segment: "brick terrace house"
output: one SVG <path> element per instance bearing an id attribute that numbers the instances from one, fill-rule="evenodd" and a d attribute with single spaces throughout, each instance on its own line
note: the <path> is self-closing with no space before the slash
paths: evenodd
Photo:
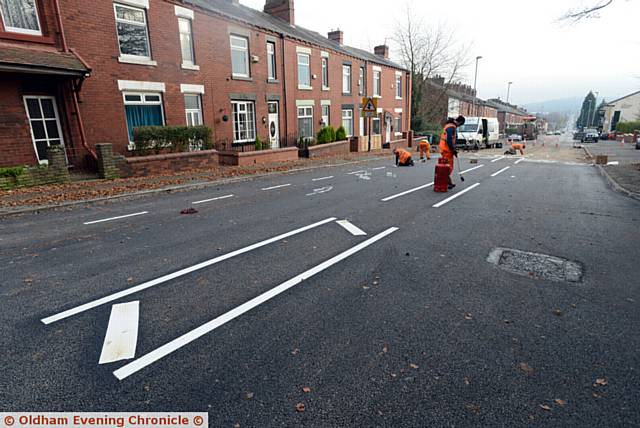
<path id="1" fill-rule="evenodd" d="M 393 140 L 409 129 L 411 81 L 408 72 L 390 60 L 388 46 L 378 46 L 373 53 L 343 45 L 343 33 L 335 30 L 327 37 L 295 25 L 294 0 L 267 0 L 262 12 L 240 5 L 237 0 L 120 0 L 92 2 L 89 8 L 84 0 L 0 0 L 0 4 L 23 10 L 35 5 L 47 19 L 43 32 L 52 42 L 39 50 L 72 62 L 82 78 L 92 74 L 80 85 L 78 77 L 70 85 L 79 95 L 79 111 L 63 107 L 64 99 L 57 99 L 62 132 L 68 134 L 65 144 L 71 157 L 79 163 L 96 143 L 112 143 L 116 152 L 128 155 L 133 148 L 132 137 L 134 127 L 146 125 L 207 125 L 213 129 L 214 139 L 234 145 L 252 144 L 257 138 L 271 141 L 273 147 L 281 146 L 286 137 L 313 137 L 322 125 L 345 126 L 348 135 L 366 135 L 366 123 L 360 116 L 361 97 L 366 95 L 379 97 L 378 115 L 371 123 L 378 140 Z M 12 121 L 11 136 L 0 124 L 0 141 L 10 138 L 23 154 L 16 157 L 10 145 L 0 143 L 3 164 L 34 163 L 36 159 L 30 135 L 27 114 L 20 98 L 26 91 L 17 89 L 18 83 L 2 79 L 1 91 L 14 94 L 10 117 L 0 116 L 4 123 Z M 82 150 L 81 134 L 71 122 L 84 123 L 84 137 L 88 149 Z M 55 6 L 59 2 L 60 20 L 56 21 Z M 55 79 L 48 76 L 37 81 L 50 83 Z"/>
<path id="2" fill-rule="evenodd" d="M 500 133 L 503 134 L 510 128 L 523 129 L 527 122 L 535 121 L 536 117 L 527 112 L 527 111 L 516 106 L 505 102 L 499 99 L 490 99 L 486 101 L 498 111 L 498 118 L 500 129 Z"/>
<path id="3" fill-rule="evenodd" d="M 67 148 L 68 163 L 73 163 L 79 147 L 84 142 L 81 117 L 77 113 L 76 95 L 81 89 L 83 80 L 90 75 L 90 68 L 75 54 L 68 47 L 64 39 L 56 1 L 19 0 L 0 0 L 0 166 L 46 163 L 46 148 L 50 145 L 61 145 Z"/>

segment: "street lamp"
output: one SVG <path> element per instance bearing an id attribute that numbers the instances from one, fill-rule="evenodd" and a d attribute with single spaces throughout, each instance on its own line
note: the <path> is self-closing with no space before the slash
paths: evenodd
<path id="1" fill-rule="evenodd" d="M 508 81 L 508 87 L 506 99 L 506 102 L 509 103 L 510 89 L 510 88 L 513 83 L 511 80 L 509 83 Z"/>
<path id="2" fill-rule="evenodd" d="M 473 86 L 474 92 L 473 101 L 472 106 L 473 104 L 473 111 L 475 115 L 476 113 L 475 103 L 477 92 L 476 86 L 477 84 L 478 64 L 478 63 L 481 58 L 482 60 L 482 56 L 477 56 L 476 59 L 475 75 L 474 80 L 474 88 Z"/>

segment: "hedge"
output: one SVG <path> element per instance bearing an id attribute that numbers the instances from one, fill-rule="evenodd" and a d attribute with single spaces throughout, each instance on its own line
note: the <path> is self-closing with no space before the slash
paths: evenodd
<path id="1" fill-rule="evenodd" d="M 16 166 L 14 167 L 4 167 L 0 168 L 0 177 L 4 178 L 8 177 L 12 177 L 15 178 L 23 174 L 25 170 L 25 166 Z"/>
<path id="2" fill-rule="evenodd" d="M 616 131 L 622 133 L 632 133 L 637 130 L 640 130 L 640 121 L 630 121 L 628 122 L 619 122 L 616 126 Z"/>
<path id="3" fill-rule="evenodd" d="M 134 133 L 135 153 L 139 155 L 147 155 L 151 153 L 159 153 L 164 150 L 174 153 L 177 152 L 208 150 L 212 148 L 212 133 L 211 129 L 205 126 L 195 126 L 191 127 L 183 126 L 150 126 L 134 128 Z"/>

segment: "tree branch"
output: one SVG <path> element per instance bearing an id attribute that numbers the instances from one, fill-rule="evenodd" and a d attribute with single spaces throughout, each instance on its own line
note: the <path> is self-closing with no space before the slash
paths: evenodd
<path id="1" fill-rule="evenodd" d="M 593 18 L 598 17 L 598 11 L 599 11 L 607 7 L 613 3 L 613 0 L 602 0 L 596 4 L 577 11 L 573 10 L 569 10 L 565 15 L 560 18 L 561 21 L 571 21 L 573 24 L 583 19 Z"/>

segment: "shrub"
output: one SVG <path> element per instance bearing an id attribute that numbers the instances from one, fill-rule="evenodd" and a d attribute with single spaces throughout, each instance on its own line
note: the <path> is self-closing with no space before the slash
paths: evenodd
<path id="1" fill-rule="evenodd" d="M 616 131 L 622 133 L 632 133 L 637 130 L 640 130 L 640 121 L 630 121 L 628 122 L 619 122 L 616 126 Z"/>
<path id="2" fill-rule="evenodd" d="M 341 126 L 336 130 L 335 141 L 342 141 L 347 139 L 346 131 L 344 127 L 342 126 Z"/>
<path id="3" fill-rule="evenodd" d="M 0 177 L 11 177 L 15 178 L 23 174 L 25 169 L 25 167 L 21 166 L 17 166 L 13 167 L 4 167 L 0 168 Z"/>
<path id="4" fill-rule="evenodd" d="M 191 127 L 183 126 L 150 126 L 148 127 L 139 127 L 134 129 L 134 136 L 135 150 L 136 154 L 143 155 L 153 152 L 158 153 L 163 150 L 167 150 L 173 153 L 176 152 L 207 150 L 212 148 L 212 143 L 211 138 L 212 134 L 211 129 L 205 126 L 195 126 Z"/>
<path id="5" fill-rule="evenodd" d="M 330 125 L 328 133 L 329 131 L 330 142 L 334 142 L 337 141 L 336 136 L 336 130 L 332 127 Z"/>
<path id="6" fill-rule="evenodd" d="M 335 132 L 334 128 L 330 126 L 327 126 L 320 129 L 317 134 L 317 144 L 322 144 L 331 143 L 331 142 L 335 141 Z"/>

